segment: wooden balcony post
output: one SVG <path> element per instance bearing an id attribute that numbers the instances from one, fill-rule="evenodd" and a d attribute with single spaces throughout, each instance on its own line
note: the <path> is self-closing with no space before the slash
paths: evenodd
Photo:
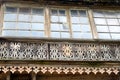
<path id="1" fill-rule="evenodd" d="M 9 71 L 7 74 L 6 72 L 6 80 L 12 80 L 10 78 L 11 74 Z"/>
<path id="2" fill-rule="evenodd" d="M 32 79 L 32 80 L 36 80 L 36 74 L 35 73 L 31 73 Z"/>

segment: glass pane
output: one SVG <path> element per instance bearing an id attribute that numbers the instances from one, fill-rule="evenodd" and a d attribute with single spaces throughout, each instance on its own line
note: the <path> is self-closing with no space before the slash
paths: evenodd
<path id="1" fill-rule="evenodd" d="M 44 24 L 40 23 L 32 23 L 32 27 L 31 30 L 44 30 Z"/>
<path id="2" fill-rule="evenodd" d="M 16 29 L 16 22 L 4 22 L 4 26 L 3 29 Z"/>
<path id="3" fill-rule="evenodd" d="M 23 37 L 31 37 L 31 31 L 18 31 L 18 36 Z"/>
<path id="4" fill-rule="evenodd" d="M 94 17 L 104 17 L 104 15 L 102 11 L 94 11 L 94 15 L 93 13 Z"/>
<path id="5" fill-rule="evenodd" d="M 16 13 L 17 12 L 17 8 L 11 7 L 6 7 L 6 8 L 5 12 L 12 13 Z"/>
<path id="6" fill-rule="evenodd" d="M 32 9 L 32 14 L 41 15 L 43 15 L 43 9 Z"/>
<path id="7" fill-rule="evenodd" d="M 119 19 L 120 17 L 120 12 L 117 12 L 116 14 Z"/>
<path id="8" fill-rule="evenodd" d="M 44 16 L 33 15 L 32 18 L 32 22 L 44 22 Z"/>
<path id="9" fill-rule="evenodd" d="M 51 24 L 51 31 L 60 31 L 60 29 L 59 24 Z"/>
<path id="10" fill-rule="evenodd" d="M 51 16 L 51 21 L 54 22 L 59 22 L 59 20 L 58 16 Z"/>
<path id="11" fill-rule="evenodd" d="M 74 17 L 78 17 L 79 16 L 77 10 L 71 10 L 71 16 Z"/>
<path id="12" fill-rule="evenodd" d="M 79 24 L 72 24 L 72 31 L 81 31 L 81 28 Z"/>
<path id="13" fill-rule="evenodd" d="M 30 14 L 31 10 L 32 9 L 26 8 L 19 8 L 19 13 L 22 14 Z"/>
<path id="14" fill-rule="evenodd" d="M 32 31 L 32 37 L 44 37 L 44 31 Z"/>
<path id="15" fill-rule="evenodd" d="M 107 17 L 111 17 L 116 18 L 116 13 L 114 12 L 104 12 L 106 18 Z"/>
<path id="16" fill-rule="evenodd" d="M 72 34 L 73 38 L 80 38 L 81 37 L 80 32 L 73 32 L 73 36 Z"/>
<path id="17" fill-rule="evenodd" d="M 108 26 L 109 25 L 119 25 L 119 23 L 117 19 L 107 19 Z"/>
<path id="18" fill-rule="evenodd" d="M 57 10 L 51 10 L 51 15 L 53 15 L 57 16 L 58 14 Z"/>
<path id="19" fill-rule="evenodd" d="M 70 33 L 68 32 L 61 32 L 61 37 L 64 38 L 70 38 Z"/>
<path id="20" fill-rule="evenodd" d="M 120 32 L 120 26 L 109 26 L 110 32 Z"/>
<path id="21" fill-rule="evenodd" d="M 18 21 L 31 21 L 30 15 L 24 14 L 19 14 Z"/>
<path id="22" fill-rule="evenodd" d="M 99 38 L 102 39 L 111 39 L 110 36 L 110 34 L 108 33 L 98 33 Z"/>
<path id="23" fill-rule="evenodd" d="M 92 38 L 92 34 L 90 33 L 80 33 L 81 37 L 82 38 L 87 39 L 91 39 Z"/>
<path id="24" fill-rule="evenodd" d="M 59 16 L 60 22 L 67 22 L 67 20 L 65 16 Z"/>
<path id="25" fill-rule="evenodd" d="M 4 21 L 16 21 L 17 19 L 17 14 L 5 14 L 4 17 Z"/>
<path id="26" fill-rule="evenodd" d="M 90 32 L 91 31 L 90 26 L 91 25 L 81 25 L 81 30 L 82 32 L 86 32 L 89 31 Z"/>
<path id="27" fill-rule="evenodd" d="M 95 18 L 95 24 L 107 25 L 105 19 L 97 18 Z"/>
<path id="28" fill-rule="evenodd" d="M 74 23 L 80 23 L 79 17 L 71 17 L 71 22 Z"/>
<path id="29" fill-rule="evenodd" d="M 88 23 L 88 18 L 82 17 L 80 17 L 80 23 Z"/>
<path id="30" fill-rule="evenodd" d="M 120 33 L 118 34 L 111 33 L 113 34 L 111 34 L 113 40 L 114 39 L 120 39 Z"/>
<path id="31" fill-rule="evenodd" d="M 86 17 L 87 16 L 86 11 L 80 10 L 79 13 L 82 18 L 83 16 Z"/>
<path id="32" fill-rule="evenodd" d="M 51 32 L 51 37 L 60 38 L 60 32 Z"/>
<path id="33" fill-rule="evenodd" d="M 59 10 L 59 16 L 65 16 L 65 10 Z"/>
<path id="34" fill-rule="evenodd" d="M 64 31 L 68 31 L 69 30 L 69 26 L 67 24 L 63 23 L 64 24 L 60 24 L 60 30 Z"/>
<path id="35" fill-rule="evenodd" d="M 31 28 L 31 27 L 30 23 L 25 23 L 19 22 L 18 25 L 18 29 L 23 29 L 30 30 Z"/>
<path id="36" fill-rule="evenodd" d="M 5 36 L 17 36 L 17 32 L 14 30 L 3 30 L 2 35 Z"/>
<path id="37" fill-rule="evenodd" d="M 108 26 L 96 26 L 97 28 L 97 32 L 109 32 Z"/>

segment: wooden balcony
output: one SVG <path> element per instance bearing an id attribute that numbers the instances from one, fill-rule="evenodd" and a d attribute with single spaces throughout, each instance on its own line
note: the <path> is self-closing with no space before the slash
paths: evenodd
<path id="1" fill-rule="evenodd" d="M 98 42 L 94 41 L 90 42 L 48 42 L 30 42 L 12 41 L 1 40 L 0 43 L 0 60 L 40 60 L 57 61 L 120 61 L 120 43 L 118 42 Z"/>

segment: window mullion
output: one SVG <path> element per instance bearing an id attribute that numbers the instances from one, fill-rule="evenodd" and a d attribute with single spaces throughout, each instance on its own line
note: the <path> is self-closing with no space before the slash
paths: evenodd
<path id="1" fill-rule="evenodd" d="M 70 38 L 72 38 L 72 29 L 71 24 L 70 13 L 69 9 L 66 9 L 66 13 L 68 26 L 69 28 Z"/>
<path id="2" fill-rule="evenodd" d="M 92 10 L 90 8 L 88 11 L 88 15 L 91 27 L 92 34 L 94 39 L 98 39 L 98 35 L 96 26 L 94 21 L 93 14 Z"/>

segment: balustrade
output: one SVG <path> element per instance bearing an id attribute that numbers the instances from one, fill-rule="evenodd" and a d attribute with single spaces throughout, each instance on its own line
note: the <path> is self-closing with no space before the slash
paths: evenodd
<path id="1" fill-rule="evenodd" d="M 55 60 L 72 61 L 120 61 L 120 44 L 118 43 L 112 43 L 106 42 L 108 43 L 102 42 L 99 43 L 95 42 L 84 42 L 79 43 L 65 42 L 48 42 L 40 43 L 34 42 L 36 43 L 24 42 L 16 42 L 0 41 L 0 60 Z"/>

